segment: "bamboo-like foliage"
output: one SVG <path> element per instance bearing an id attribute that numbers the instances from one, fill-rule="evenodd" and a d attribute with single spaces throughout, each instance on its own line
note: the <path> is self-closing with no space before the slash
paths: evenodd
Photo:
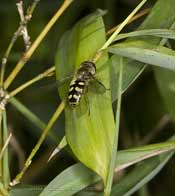
<path id="1" fill-rule="evenodd" d="M 106 32 L 105 25 L 103 17 L 106 12 L 99 10 L 90 14 L 80 20 L 61 37 L 55 55 L 55 65 L 31 79 L 25 82 L 13 90 L 9 90 L 10 85 L 15 82 L 17 76 L 32 56 L 56 22 L 70 6 L 74 4 L 74 0 L 64 0 L 55 13 L 32 44 L 28 25 L 37 6 L 40 1 L 34 0 L 25 13 L 22 0 L 17 3 L 17 8 L 20 18 L 20 23 L 6 50 L 2 60 L 0 79 L 1 86 L 0 93 L 1 98 L 0 109 L 0 194 L 4 196 L 13 195 L 25 195 L 30 194 L 34 187 L 28 189 L 24 187 L 16 188 L 15 185 L 21 183 L 24 176 L 33 164 L 33 160 L 36 154 L 42 145 L 47 136 L 53 141 L 57 142 L 56 134 L 52 131 L 53 126 L 63 112 L 65 112 L 65 135 L 57 147 L 57 151 L 68 145 L 79 163 L 77 163 L 67 168 L 55 177 L 48 185 L 39 187 L 34 194 L 42 196 L 50 195 L 54 196 L 59 195 L 91 195 L 91 193 L 84 192 L 83 189 L 98 182 L 102 182 L 103 187 L 98 194 L 95 188 L 92 194 L 109 196 L 110 195 L 131 195 L 154 177 L 165 165 L 174 153 L 175 145 L 174 136 L 163 142 L 125 149 L 126 150 L 118 150 L 118 142 L 120 127 L 120 120 L 122 95 L 143 72 L 146 68 L 153 67 L 153 69 L 159 89 L 166 103 L 170 112 L 174 118 L 174 109 L 172 108 L 174 93 L 173 83 L 172 79 L 174 75 L 175 63 L 175 56 L 172 48 L 164 45 L 168 43 L 168 39 L 175 39 L 174 32 L 175 25 L 174 21 L 175 17 L 174 13 L 175 3 L 171 0 L 167 0 L 165 7 L 163 0 L 158 0 L 152 10 L 148 9 L 135 15 L 148 0 L 142 0 L 123 22 L 110 30 Z M 87 90 L 83 95 L 80 104 L 75 108 L 71 108 L 67 103 L 67 98 L 70 80 L 58 89 L 61 98 L 61 102 L 56 108 L 47 123 L 43 122 L 38 115 L 35 114 L 14 96 L 17 95 L 25 89 L 39 81 L 55 75 L 56 79 L 61 82 L 67 77 L 74 75 L 81 63 L 86 60 L 91 60 L 96 64 L 97 72 L 95 76 L 106 88 L 105 92 L 100 94 L 93 80 Z M 10 128 L 8 127 L 9 115 L 7 108 L 7 104 L 12 104 L 21 114 L 42 131 L 40 137 L 26 159 L 24 164 L 14 179 L 10 180 L 9 157 L 9 144 L 13 138 L 13 134 L 9 132 Z M 5 77 L 8 64 L 9 57 L 16 41 L 19 36 L 23 37 L 25 50 L 22 56 L 7 77 Z M 127 24 L 148 13 L 150 12 L 148 16 L 136 31 L 125 33 L 120 33 Z M 113 184 L 113 177 L 128 167 L 137 163 L 139 163 L 132 172 L 129 173 L 116 184 Z M 163 82 L 160 78 L 165 78 L 167 83 Z M 160 10 L 164 11 L 160 16 Z"/>

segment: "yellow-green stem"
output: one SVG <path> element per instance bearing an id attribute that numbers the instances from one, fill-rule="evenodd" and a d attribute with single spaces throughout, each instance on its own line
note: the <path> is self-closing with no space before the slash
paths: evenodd
<path id="1" fill-rule="evenodd" d="M 141 2 L 132 12 L 119 26 L 109 38 L 99 50 L 93 60 L 95 62 L 100 58 L 104 50 L 107 49 L 110 44 L 114 41 L 116 37 L 120 32 L 128 23 L 137 12 L 146 2 L 148 0 L 142 0 Z"/>
<path id="2" fill-rule="evenodd" d="M 26 161 L 24 166 L 21 172 L 18 174 L 10 185 L 12 185 L 12 186 L 19 183 L 20 181 L 27 169 L 30 165 L 32 161 L 33 158 L 37 152 L 47 135 L 48 132 L 52 127 L 64 109 L 65 107 L 66 102 L 62 101 L 62 102 L 57 109 L 48 123 L 37 143 L 30 154 Z"/>
<path id="3" fill-rule="evenodd" d="M 146 8 L 148 9 L 145 9 L 140 12 L 136 15 L 131 18 L 128 22 L 127 24 L 129 24 L 143 16 L 149 13 L 151 9 L 150 8 Z M 105 35 L 111 35 L 115 30 L 116 32 L 116 30 L 120 25 L 120 24 L 116 26 L 107 31 L 107 34 Z"/>
<path id="4" fill-rule="evenodd" d="M 52 67 L 50 68 L 44 72 L 42 73 L 30 80 L 18 87 L 16 89 L 9 93 L 10 97 L 14 96 L 20 92 L 34 83 L 46 77 L 47 77 L 51 76 L 54 72 L 55 71 L 55 67 Z"/>
<path id="5" fill-rule="evenodd" d="M 20 71 L 28 60 L 32 55 L 41 42 L 45 37 L 49 31 L 58 19 L 66 9 L 73 1 L 74 0 L 65 0 L 62 5 L 58 10 L 56 13 L 45 27 L 43 30 L 37 38 L 33 43 L 29 49 L 23 56 L 17 64 L 4 83 L 4 88 L 7 89 L 15 78 Z"/>
<path id="6" fill-rule="evenodd" d="M 5 188 L 8 189 L 8 187 L 10 180 L 9 168 L 8 153 L 8 148 L 5 148 L 2 160 L 3 160 L 3 183 Z M 3 116 L 3 145 L 5 145 L 8 139 L 8 134 L 7 121 L 6 112 L 4 109 Z M 3 151 L 3 148 L 2 149 Z"/>

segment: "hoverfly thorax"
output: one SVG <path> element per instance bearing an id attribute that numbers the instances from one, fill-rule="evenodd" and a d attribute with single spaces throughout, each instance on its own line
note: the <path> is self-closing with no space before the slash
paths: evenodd
<path id="1" fill-rule="evenodd" d="M 90 61 L 83 61 L 85 62 L 81 63 L 80 67 L 77 71 L 76 75 L 77 79 L 82 79 L 86 81 L 87 80 L 93 79 L 91 78 L 95 75 L 96 71 L 96 67 L 94 63 Z"/>

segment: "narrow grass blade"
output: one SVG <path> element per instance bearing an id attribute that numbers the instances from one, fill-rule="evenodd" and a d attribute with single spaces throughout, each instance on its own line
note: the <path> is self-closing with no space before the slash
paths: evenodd
<path id="1" fill-rule="evenodd" d="M 95 183 L 99 181 L 100 177 L 80 163 L 78 163 L 70 167 L 65 170 L 49 183 L 44 189 L 39 196 L 45 196 L 49 195 L 51 196 L 55 196 L 59 195 L 66 196 L 72 195 L 80 191 L 86 187 Z M 154 156 L 159 154 L 159 156 L 154 158 L 158 161 L 160 156 L 164 156 L 165 152 L 171 151 L 175 149 L 175 142 L 171 141 L 152 145 L 148 145 L 131 149 L 122 151 L 118 151 L 115 167 L 116 172 L 120 171 L 125 168 L 139 162 Z M 161 162 L 161 158 L 160 161 L 153 164 L 155 169 Z M 145 168 L 146 166 L 148 164 L 145 164 Z"/>
<path id="2" fill-rule="evenodd" d="M 164 29 L 149 29 L 145 30 L 141 30 L 135 31 L 128 33 L 119 34 L 114 41 L 115 43 L 115 41 L 119 41 L 119 40 L 128 38 L 132 37 L 149 36 L 153 36 L 163 38 L 171 39 L 175 39 L 175 32 L 174 30 Z"/>
<path id="3" fill-rule="evenodd" d="M 171 158 L 174 153 L 175 152 L 169 152 L 164 154 L 157 156 L 159 157 L 154 157 L 148 160 L 147 160 L 140 164 L 120 181 L 118 184 L 114 185 L 111 194 L 111 196 L 121 196 L 121 195 L 125 196 L 129 196 L 131 195 L 138 190 L 145 184 L 149 182 L 153 177 L 157 175 L 166 164 L 170 158 Z"/>
<path id="4" fill-rule="evenodd" d="M 169 159 L 173 156 L 174 152 L 169 152 L 158 156 L 159 157 L 154 157 L 144 161 L 139 164 L 131 171 L 125 176 L 116 184 L 112 187 L 111 196 L 128 196 L 132 195 L 141 188 L 160 172 L 163 167 L 165 166 Z M 102 196 L 102 194 L 101 193 L 97 193 L 91 192 L 83 191 L 78 194 L 75 195 L 78 196 Z"/>
<path id="5" fill-rule="evenodd" d="M 118 97 L 116 113 L 115 131 L 114 138 L 114 142 L 112 152 L 111 163 L 110 161 L 109 171 L 107 179 L 107 182 L 104 191 L 104 195 L 109 196 L 111 192 L 111 190 L 113 179 L 115 165 L 116 155 L 117 157 L 118 141 L 119 132 L 120 118 L 121 103 L 122 97 L 122 90 L 123 72 L 123 59 L 121 56 L 119 63 L 120 68 L 119 72 L 119 76 L 118 83 L 119 84 L 118 89 Z"/>
<path id="6" fill-rule="evenodd" d="M 31 122 L 37 127 L 42 130 L 46 127 L 46 124 L 42 121 L 32 112 L 18 100 L 14 97 L 11 97 L 10 99 L 10 103 L 22 114 Z M 52 132 L 54 131 L 49 131 L 48 136 L 49 134 L 49 136 L 53 141 L 57 143 L 58 141 L 57 136 Z"/>
<path id="7" fill-rule="evenodd" d="M 58 145 L 54 150 L 50 156 L 48 160 L 48 162 L 57 154 L 66 146 L 67 146 L 67 143 L 65 135 L 61 140 Z"/>
<path id="8" fill-rule="evenodd" d="M 130 41 L 130 42 L 118 44 L 112 46 L 108 48 L 108 51 L 112 53 L 137 60 L 138 61 L 152 65 L 159 66 L 163 68 L 174 70 L 175 70 L 175 53 L 173 50 L 166 48 L 162 46 L 157 46 L 153 44 L 148 43 L 143 41 Z"/>
<path id="9" fill-rule="evenodd" d="M 139 30 L 159 29 L 160 28 L 169 29 L 172 25 L 174 23 L 175 17 L 174 13 L 175 7 L 174 0 L 167 0 L 166 3 L 166 7 L 165 5 L 165 1 L 163 0 L 158 0 L 157 2 L 146 19 L 139 28 Z M 146 68 L 146 64 L 144 64 L 135 60 L 125 58 L 123 64 L 124 62 L 124 69 L 123 67 L 124 72 L 123 79 L 123 92 L 137 79 L 144 70 Z M 117 82 L 118 78 L 118 61 L 118 55 L 112 55 L 111 59 L 112 63 L 112 68 L 110 72 L 111 74 L 111 85 L 113 101 L 116 100 L 117 96 L 117 92 L 118 86 Z M 161 39 L 157 37 L 143 36 L 145 37 L 131 38 L 127 39 L 124 43 L 127 43 L 131 41 L 136 41 L 141 40 L 151 44 L 156 44 L 156 45 L 160 44 L 161 40 Z M 162 71 L 165 72 L 165 70 Z"/>
<path id="10" fill-rule="evenodd" d="M 84 164 L 100 175 L 105 183 L 108 171 L 109 164 L 111 156 L 114 133 L 114 119 L 112 109 L 112 103 L 110 95 L 110 91 L 107 91 L 103 94 L 92 93 L 90 90 L 84 94 L 79 105 L 75 108 L 67 106 L 65 110 L 66 128 L 66 139 L 76 157 Z M 73 29 L 65 34 L 61 40 L 58 49 L 56 57 L 56 67 L 57 79 L 59 80 L 63 77 L 75 71 L 83 61 L 92 59 L 96 52 L 105 42 L 105 31 L 102 17 L 97 12 L 84 18 L 75 25 Z M 106 66 L 98 75 L 98 79 L 102 82 L 104 86 L 109 87 L 109 66 Z M 107 55 L 103 55 L 103 57 L 96 63 L 97 71 L 106 63 L 108 59 Z M 60 94 L 63 99 L 67 99 L 69 83 L 59 90 Z"/>
<path id="11" fill-rule="evenodd" d="M 65 170 L 59 175 L 43 190 L 39 196 L 45 196 L 49 194 L 51 196 L 58 196 L 56 195 L 67 196 L 72 195 L 91 184 L 95 183 L 98 180 L 100 180 L 100 177 L 99 177 L 93 172 L 86 167 L 79 163 L 70 167 Z"/>

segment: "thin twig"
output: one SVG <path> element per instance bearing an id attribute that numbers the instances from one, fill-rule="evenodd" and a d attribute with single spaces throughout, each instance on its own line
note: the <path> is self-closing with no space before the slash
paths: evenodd
<path id="1" fill-rule="evenodd" d="M 42 79 L 42 78 L 47 77 L 47 73 L 46 72 L 46 77 L 44 72 L 43 74 L 41 74 L 29 81 L 19 87 L 11 92 L 10 95 L 11 96 L 13 96 L 20 92 L 27 87 L 36 82 Z M 150 9 L 146 9 L 144 10 L 132 18 L 128 23 L 129 23 L 135 20 L 149 12 Z M 113 28 L 109 31 L 108 30 L 107 35 L 111 33 L 118 28 L 119 24 L 118 26 Z M 32 11 L 32 8 L 31 8 L 28 10 L 28 14 L 27 15 L 29 16 L 31 11 L 29 10 L 31 9 Z"/>
<path id="2" fill-rule="evenodd" d="M 56 22 L 58 19 L 69 6 L 73 1 L 74 0 L 65 0 L 62 5 L 57 11 L 56 13 L 51 19 L 40 34 L 39 35 L 33 43 L 29 49 L 23 56 L 19 61 L 4 83 L 4 88 L 7 89 L 13 81 L 18 74 L 29 59 L 32 55 L 36 49 L 42 41 L 53 26 Z"/>
<path id="3" fill-rule="evenodd" d="M 18 93 L 20 92 L 27 87 L 36 82 L 44 78 L 45 77 L 47 77 L 47 73 L 43 72 L 45 73 L 42 73 L 36 77 L 22 85 L 16 89 L 11 92 L 10 95 L 10 96 L 14 96 Z M 146 9 L 142 11 L 132 18 L 128 23 L 128 24 L 141 17 L 146 14 L 150 11 L 150 7 L 149 9 Z M 119 26 L 118 24 L 117 26 L 109 30 L 106 35 L 109 35 L 115 31 Z M 55 68 L 53 68 L 53 71 L 55 71 Z M 51 67 L 50 69 L 52 69 Z"/>
<path id="4" fill-rule="evenodd" d="M 2 149 L 0 153 L 0 158 L 1 160 L 3 156 L 6 149 L 10 142 L 12 137 L 12 133 L 10 133 L 7 139 L 4 144 Z"/>
<path id="5" fill-rule="evenodd" d="M 18 28 L 11 39 L 6 51 L 2 59 L 1 67 L 0 82 L 0 86 L 3 86 L 4 77 L 5 73 L 6 66 L 8 59 L 8 58 L 13 47 L 17 39 L 20 35 L 23 28 L 23 25 L 20 21 L 20 24 Z M 39 2 L 39 0 L 34 0 L 31 6 L 28 8 L 27 13 L 24 18 L 24 19 L 25 27 L 30 20 L 31 20 L 32 16 L 33 13 L 36 7 Z"/>
<path id="6" fill-rule="evenodd" d="M 24 174 L 30 165 L 32 161 L 33 158 L 37 152 L 47 135 L 48 132 L 52 127 L 64 109 L 66 104 L 63 100 L 62 102 L 58 107 L 57 109 L 48 123 L 37 143 L 35 146 L 27 159 L 23 168 L 21 171 L 10 184 L 12 186 L 13 186 L 19 183 Z"/>
<path id="7" fill-rule="evenodd" d="M 29 6 L 26 13 L 27 13 L 25 17 L 26 22 L 27 21 L 31 20 L 32 16 L 33 13 L 37 5 L 40 1 L 41 0 L 33 0 L 33 2 L 31 6 Z"/>
<path id="8" fill-rule="evenodd" d="M 100 58 L 103 53 L 114 40 L 115 38 L 128 23 L 128 21 L 130 21 L 140 8 L 145 4 L 147 0 L 142 0 L 141 2 L 133 11 L 119 26 L 112 34 L 104 44 L 97 52 L 94 58 L 93 57 L 93 62 L 97 62 L 99 58 Z"/>
<path id="9" fill-rule="evenodd" d="M 30 40 L 30 36 L 29 36 L 27 28 L 26 21 L 24 14 L 23 7 L 23 1 L 19 1 L 21 2 L 16 3 L 20 18 L 21 22 L 20 21 L 21 30 L 20 35 L 24 36 L 23 37 L 24 43 L 25 43 L 26 51 L 27 51 L 31 44 Z"/>
<path id="10" fill-rule="evenodd" d="M 16 89 L 9 93 L 10 98 L 11 97 L 14 96 L 26 88 L 38 81 L 43 79 L 44 78 L 49 77 L 53 75 L 55 71 L 55 67 L 52 67 L 46 70 L 46 71 L 42 73 L 30 80 L 26 82 L 20 86 L 16 88 Z"/>
<path id="11" fill-rule="evenodd" d="M 127 24 L 129 24 L 143 16 L 149 13 L 151 9 L 152 8 L 149 8 L 145 9 L 140 12 L 130 19 Z M 107 32 L 106 36 L 107 35 L 111 35 L 120 25 L 120 24 L 112 28 L 108 31 Z"/>
<path id="12" fill-rule="evenodd" d="M 23 169 L 22 168 L 25 162 L 25 153 L 22 147 L 17 139 L 13 134 L 12 137 L 10 141 L 10 144 L 15 152 L 16 153 L 19 165 L 19 169 Z M 11 126 L 8 128 L 11 129 L 11 133 L 13 131 Z"/>

